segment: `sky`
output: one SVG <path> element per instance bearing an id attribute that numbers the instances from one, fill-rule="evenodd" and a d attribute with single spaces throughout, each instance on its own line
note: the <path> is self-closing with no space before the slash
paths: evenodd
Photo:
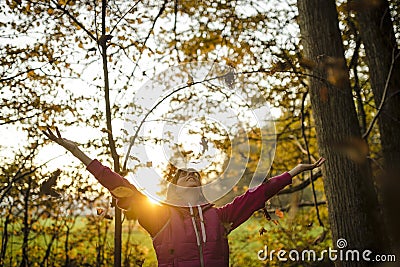
<path id="1" fill-rule="evenodd" d="M 77 95 L 82 94 L 95 96 L 98 92 L 96 85 L 102 86 L 102 68 L 99 56 L 98 60 L 92 63 L 89 67 L 84 69 L 78 64 L 73 66 L 77 71 L 81 73 L 81 79 L 64 79 L 65 90 L 59 90 L 59 97 L 62 98 L 64 94 L 72 93 Z M 124 103 L 134 100 L 134 95 L 148 81 L 148 77 L 144 77 L 139 74 L 144 71 L 150 73 L 155 68 L 158 73 L 162 73 L 166 69 L 166 65 L 155 62 L 149 57 L 145 53 L 140 62 L 137 71 L 135 80 L 124 93 L 120 93 L 115 90 L 111 91 L 111 102 Z M 47 144 L 41 150 L 36 160 L 37 164 L 50 160 L 45 168 L 50 171 L 67 166 L 74 166 L 79 165 L 79 161 L 56 144 Z M 16 127 L 9 125 L 0 127 L 0 133 L 2 137 L 0 156 L 4 159 L 10 159 L 11 151 L 15 151 L 25 139 L 25 134 Z M 86 143 L 90 140 L 97 138 L 104 135 L 100 128 L 96 129 L 73 126 L 65 127 L 58 125 L 62 133 L 63 137 L 73 140 L 79 143 Z M 184 149 L 197 151 L 201 149 L 201 136 L 190 134 L 188 128 L 196 126 L 196 122 L 192 120 L 185 125 L 180 132 L 179 137 L 179 141 L 185 145 Z M 148 154 L 151 154 L 151 161 L 154 162 L 153 166 L 165 164 L 165 158 L 163 151 L 153 145 L 148 144 L 146 148 Z M 114 137 L 121 137 L 125 122 L 120 120 L 113 120 Z M 42 37 L 32 32 L 32 35 L 25 36 L 12 41 L 23 44 L 26 42 L 33 42 Z M 181 16 L 178 26 L 181 31 L 187 30 L 190 23 L 190 18 Z M 245 15 L 254 11 L 245 5 L 236 7 L 238 14 Z M 167 111 L 167 105 L 161 105 L 155 114 L 152 118 Z M 90 151 L 85 151 L 91 158 L 97 158 L 99 151 L 92 150 Z M 164 21 L 156 25 L 155 33 L 161 26 L 168 27 L 170 22 Z M 147 123 L 145 129 L 160 127 L 159 123 Z M 272 108 L 272 114 L 276 119 L 280 114 L 279 108 Z M 127 60 L 126 62 L 118 62 L 122 65 L 126 65 L 129 69 L 133 69 L 132 62 Z M 156 47 L 155 39 L 150 38 L 147 46 Z M 93 103 L 87 103 L 86 108 L 88 113 L 93 110 Z M 5 23 L 13 18 L 2 16 L 0 20 Z M 44 25 L 35 28 L 35 32 L 42 32 Z M 221 124 L 224 128 L 229 121 L 224 120 Z M 262 8 L 268 8 L 269 3 L 264 4 L 261 0 L 261 5 L 267 5 Z M 117 82 L 114 86 L 117 88 L 123 86 Z M 84 57 L 78 53 L 75 58 Z M 223 157 L 217 153 L 214 157 Z M 97 82 L 92 81 L 97 76 Z M 118 151 L 123 155 L 125 151 Z M 100 101 L 99 105 L 105 105 Z M 96 183 L 92 176 L 92 182 Z M 67 183 L 68 179 L 63 182 Z M 104 107 L 99 107 L 104 110 Z"/>

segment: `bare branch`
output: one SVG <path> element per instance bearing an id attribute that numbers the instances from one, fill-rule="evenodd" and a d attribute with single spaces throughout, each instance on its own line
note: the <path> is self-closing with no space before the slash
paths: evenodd
<path id="1" fill-rule="evenodd" d="M 128 14 L 142 1 L 138 0 L 129 10 L 124 13 L 122 17 L 120 17 L 120 18 L 117 22 L 113 27 L 110 32 L 111 35 L 112 33 L 116 28 L 118 25 L 126 16 Z"/>
<path id="2" fill-rule="evenodd" d="M 295 206 L 300 207 L 310 207 L 315 206 L 315 203 L 313 202 L 302 202 Z M 289 211 L 292 206 L 292 205 L 288 204 L 290 205 L 286 205 L 285 207 L 279 208 L 282 212 Z M 328 204 L 325 202 L 327 201 L 318 201 L 317 204 L 317 206 L 324 205 Z M 267 213 L 275 213 L 275 209 L 271 209 L 267 211 L 269 212 Z"/>
<path id="3" fill-rule="evenodd" d="M 308 186 L 311 182 L 312 181 L 310 180 L 315 181 L 321 177 L 322 177 L 322 175 L 321 171 L 318 172 L 312 175 L 313 176 L 305 180 L 301 183 L 295 186 L 290 187 L 286 189 L 281 190 L 278 194 L 279 195 L 289 194 L 302 190 Z"/>
<path id="4" fill-rule="evenodd" d="M 71 14 L 67 9 L 55 1 L 53 0 L 52 3 L 56 5 L 56 7 L 62 11 L 74 22 L 81 28 L 85 31 L 92 40 L 97 41 L 96 37 L 87 29 L 86 28 L 82 23 L 78 21 L 76 17 Z"/>
<path id="5" fill-rule="evenodd" d="M 383 105 L 384 105 L 386 101 L 386 97 L 389 85 L 389 84 L 392 74 L 395 62 L 399 57 L 400 56 L 400 52 L 395 55 L 395 53 L 396 49 L 394 48 L 392 52 L 392 60 L 391 64 L 386 81 L 385 85 L 384 90 L 381 101 L 378 108 L 376 109 L 378 110 L 376 114 L 370 124 L 367 130 L 362 136 L 363 139 L 366 139 L 369 135 L 378 117 L 382 111 Z"/>

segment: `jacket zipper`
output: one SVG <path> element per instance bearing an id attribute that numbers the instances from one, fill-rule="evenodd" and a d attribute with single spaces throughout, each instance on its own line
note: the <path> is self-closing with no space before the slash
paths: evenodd
<path id="1" fill-rule="evenodd" d="M 203 252 L 203 247 L 201 243 L 199 247 L 200 261 L 201 267 L 204 267 L 204 263 Z"/>
<path id="2" fill-rule="evenodd" d="M 200 263 L 201 267 L 204 267 L 204 263 L 203 250 L 202 240 L 200 239 L 200 235 L 203 239 L 202 233 L 199 231 L 198 230 L 198 226 L 197 228 L 198 221 L 193 210 L 192 206 L 189 206 L 190 210 L 191 217 L 196 237 L 197 244 L 198 246 L 200 259 Z M 199 219 L 201 220 L 200 217 Z M 201 225 L 201 222 L 200 223 Z"/>

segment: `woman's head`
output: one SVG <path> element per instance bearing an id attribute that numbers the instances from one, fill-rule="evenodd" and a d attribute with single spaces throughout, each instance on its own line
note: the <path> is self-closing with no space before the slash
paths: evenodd
<path id="1" fill-rule="evenodd" d="M 199 172 L 192 168 L 187 169 L 178 169 L 173 176 L 168 187 L 167 192 L 167 200 L 173 200 L 178 201 L 175 203 L 181 203 L 183 199 L 183 204 L 187 204 L 187 202 L 191 202 L 193 205 L 193 200 L 195 203 L 198 202 L 205 203 L 206 201 L 202 192 L 201 187 L 201 176 Z"/>
<path id="2" fill-rule="evenodd" d="M 188 168 L 190 169 L 178 169 L 171 182 L 179 186 L 186 187 L 194 187 L 201 186 L 201 177 L 200 173 L 196 170 L 192 168 Z"/>

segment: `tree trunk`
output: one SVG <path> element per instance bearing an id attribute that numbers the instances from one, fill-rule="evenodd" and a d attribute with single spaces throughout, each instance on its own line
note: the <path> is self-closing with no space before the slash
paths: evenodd
<path id="1" fill-rule="evenodd" d="M 10 223 L 11 209 L 9 209 L 9 210 L 6 214 L 8 215 L 6 215 L 3 227 L 2 236 L 1 246 L 0 255 L 0 266 L 4 266 L 5 264 L 5 259 L 8 243 L 9 234 L 8 231 L 8 227 Z"/>
<path id="2" fill-rule="evenodd" d="M 305 58 L 317 62 L 316 67 L 309 71 L 311 75 L 309 87 L 312 111 L 315 122 L 319 152 L 327 161 L 323 169 L 324 183 L 334 246 L 339 238 L 346 238 L 347 246 L 342 250 L 353 249 L 358 249 L 362 252 L 365 248 L 378 253 L 384 243 L 379 214 L 379 207 L 373 184 L 371 169 L 366 157 L 352 158 L 344 152 L 344 144 L 351 144 L 362 139 L 352 95 L 339 27 L 335 0 L 298 0 L 299 18 L 299 23 Z M 336 266 L 365 266 L 366 262 L 337 261 Z"/>
<path id="3" fill-rule="evenodd" d="M 400 178 L 399 173 L 400 169 L 400 58 L 395 37 L 389 8 L 389 4 L 387 0 L 381 0 L 370 6 L 357 12 L 357 18 L 359 26 L 359 32 L 364 45 L 367 57 L 367 63 L 369 67 L 370 81 L 374 95 L 375 104 L 378 108 L 384 97 L 384 104 L 378 118 L 384 164 L 385 174 L 381 177 L 382 189 L 381 193 L 383 200 L 385 211 L 385 217 L 388 224 L 388 228 L 393 247 L 398 251 L 400 250 L 400 213 L 398 212 L 400 200 Z"/>
<path id="4" fill-rule="evenodd" d="M 30 266 L 30 264 L 28 252 L 28 247 L 29 237 L 31 226 L 29 218 L 30 218 L 29 211 L 29 203 L 31 195 L 30 194 L 32 179 L 31 177 L 28 177 L 27 185 L 28 185 L 26 189 L 23 193 L 23 205 L 24 209 L 23 226 L 22 230 L 23 232 L 22 254 L 22 258 L 21 262 L 19 266 L 22 267 L 26 267 Z"/>
<path id="5" fill-rule="evenodd" d="M 101 47 L 102 61 L 103 65 L 105 101 L 106 111 L 106 123 L 108 135 L 108 139 L 111 155 L 113 159 L 114 165 L 114 170 L 117 174 L 120 172 L 119 155 L 117 154 L 115 142 L 113 137 L 112 122 L 111 114 L 110 97 L 109 74 L 107 60 L 107 44 L 108 38 L 106 34 L 106 16 L 107 2 L 106 0 L 102 0 L 102 34 L 100 40 L 98 41 Z M 112 202 L 112 206 L 115 207 L 115 214 L 114 237 L 114 267 L 121 267 L 122 239 L 122 212 L 116 204 L 116 200 L 113 198 Z"/>

